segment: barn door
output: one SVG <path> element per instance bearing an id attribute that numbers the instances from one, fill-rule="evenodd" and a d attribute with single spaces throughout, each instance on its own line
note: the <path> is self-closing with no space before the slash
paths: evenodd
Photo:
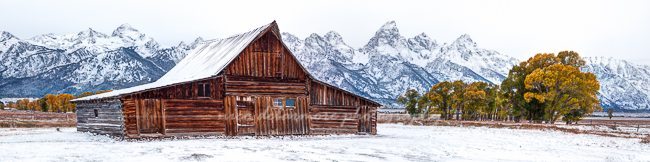
<path id="1" fill-rule="evenodd" d="M 137 104 L 138 122 L 138 126 L 140 133 L 162 133 L 162 108 L 161 103 L 159 99 L 143 99 Z"/>
<path id="2" fill-rule="evenodd" d="M 254 105 L 253 100 L 254 102 L 254 97 L 245 97 L 239 96 L 238 98 L 237 96 L 236 106 L 236 110 L 237 131 L 237 135 L 255 135 L 255 114 Z"/>
<path id="3" fill-rule="evenodd" d="M 369 106 L 360 106 L 359 109 L 359 121 L 358 128 L 359 133 L 371 133 L 372 128 L 371 121 L 372 114 L 369 111 L 371 110 L 367 107 Z"/>

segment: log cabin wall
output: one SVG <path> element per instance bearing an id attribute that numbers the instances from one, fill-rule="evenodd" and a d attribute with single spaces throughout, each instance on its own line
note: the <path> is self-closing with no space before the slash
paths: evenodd
<path id="1" fill-rule="evenodd" d="M 124 132 L 124 118 L 122 112 L 122 108 L 120 100 L 116 99 L 110 99 L 106 100 L 98 100 L 94 101 L 82 102 L 77 103 L 77 107 L 76 111 L 77 117 L 77 131 L 89 132 L 99 134 L 118 136 L 122 136 Z"/>
<path id="2" fill-rule="evenodd" d="M 334 134 L 357 133 L 365 133 L 376 134 L 377 109 L 379 105 L 371 103 L 359 97 L 334 87 L 312 81 L 310 91 L 310 109 L 309 113 L 311 121 L 310 130 L 311 134 Z"/>
<path id="3" fill-rule="evenodd" d="M 215 77 L 166 87 L 129 95 L 122 98 L 122 103 L 124 108 L 123 113 L 125 117 L 125 132 L 128 137 L 135 138 L 142 137 L 147 134 L 161 136 L 203 135 L 217 135 L 225 133 L 225 113 L 223 101 L 224 97 L 223 85 L 223 76 Z M 202 89 L 207 85 L 209 85 L 209 90 Z"/>

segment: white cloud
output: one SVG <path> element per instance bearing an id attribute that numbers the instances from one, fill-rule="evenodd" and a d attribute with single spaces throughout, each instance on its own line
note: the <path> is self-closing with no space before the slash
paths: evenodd
<path id="1" fill-rule="evenodd" d="M 107 33 L 123 23 L 128 23 L 155 38 L 163 44 L 174 45 L 182 40 L 190 41 L 199 36 L 207 38 L 224 37 L 251 29 L 274 20 L 278 21 L 282 31 L 305 37 L 314 32 L 322 34 L 330 30 L 337 30 L 351 46 L 362 47 L 366 42 L 382 24 L 390 20 L 396 20 L 403 35 L 409 37 L 424 32 L 441 42 L 450 42 L 462 34 L 469 33 L 480 46 L 498 51 L 522 59 L 539 52 L 554 52 L 567 49 L 575 50 L 586 56 L 609 56 L 626 59 L 639 63 L 650 64 L 650 40 L 650 1 L 640 0 L 619 1 L 585 0 L 568 1 L 562 0 L 541 0 L 533 1 L 511 0 L 466 0 L 432 1 L 387 0 L 369 1 L 324 0 L 306 1 L 233 1 L 229 2 L 207 1 L 111 0 L 96 1 L 78 0 L 23 0 L 19 1 L 2 1 L 0 13 L 0 30 L 5 30 L 24 38 L 46 33 L 68 33 L 80 31 L 88 27 Z"/>

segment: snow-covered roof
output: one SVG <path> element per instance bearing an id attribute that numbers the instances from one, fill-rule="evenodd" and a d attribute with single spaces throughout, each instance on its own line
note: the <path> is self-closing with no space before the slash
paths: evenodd
<path id="1" fill-rule="evenodd" d="M 276 25 L 274 21 L 273 23 L 262 26 L 251 31 L 220 40 L 205 44 L 194 49 L 174 67 L 157 81 L 150 83 L 100 94 L 85 97 L 72 100 L 73 101 L 81 101 L 98 99 L 112 97 L 116 97 L 124 94 L 128 94 L 166 86 L 181 83 L 212 77 L 217 75 L 250 44 L 261 34 L 262 34 L 270 27 Z"/>

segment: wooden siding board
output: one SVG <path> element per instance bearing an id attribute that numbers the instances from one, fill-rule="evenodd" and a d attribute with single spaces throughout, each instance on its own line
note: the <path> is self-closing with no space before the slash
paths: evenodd
<path id="1" fill-rule="evenodd" d="M 122 103 L 120 100 L 112 99 L 110 100 L 106 100 L 94 102 L 87 102 L 77 103 L 77 127 L 78 131 L 95 133 L 96 134 L 100 134 L 118 136 L 124 136 L 125 119 L 122 113 Z M 99 116 L 95 117 L 94 109 L 98 111 L 98 115 Z"/>
<path id="2" fill-rule="evenodd" d="M 348 133 L 352 132 L 357 133 L 365 133 L 376 134 L 376 120 L 372 120 L 371 116 L 376 110 L 377 106 L 364 101 L 359 97 L 335 88 L 330 88 L 329 86 L 313 81 L 309 83 L 310 99 L 312 99 L 310 102 L 310 131 L 315 134 L 340 133 Z"/>

